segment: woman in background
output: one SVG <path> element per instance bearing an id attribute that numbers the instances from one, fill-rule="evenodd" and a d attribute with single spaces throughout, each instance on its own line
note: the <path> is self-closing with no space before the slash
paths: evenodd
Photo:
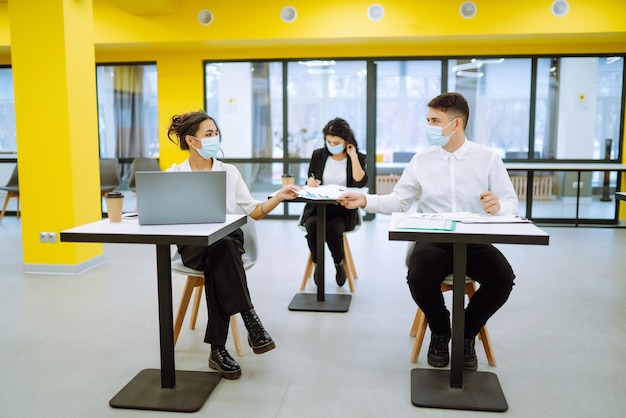
<path id="1" fill-rule="evenodd" d="M 200 246 L 178 245 L 178 251 L 185 266 L 204 272 L 208 319 L 204 341 L 212 346 L 208 362 L 210 368 L 217 370 L 227 379 L 238 379 L 241 375 L 241 369 L 236 360 L 232 358 L 225 348 L 228 332 L 230 316 L 240 313 L 248 333 L 248 341 L 255 354 L 261 354 L 275 348 L 275 343 L 264 328 L 252 304 L 242 259 L 244 237 L 240 228 L 210 246 Z M 225 171 L 227 180 L 226 189 L 226 210 L 228 214 L 244 213 L 256 220 L 261 219 L 278 206 L 282 201 L 296 197 L 295 186 L 287 186 L 278 191 L 271 199 L 260 202 L 252 197 L 240 173 L 235 166 L 218 161 L 215 157 L 220 149 L 221 134 L 215 120 L 202 111 L 173 116 L 168 131 L 168 138 L 183 150 L 189 150 L 189 157 L 180 164 L 175 164 L 166 171 Z M 181 216 L 185 216 L 185 208 L 181 208 Z"/>
<path id="2" fill-rule="evenodd" d="M 358 151 L 358 147 L 354 134 L 347 121 L 340 118 L 335 118 L 327 123 L 322 131 L 325 142 L 325 147 L 317 149 L 312 154 L 308 174 L 307 186 L 314 187 L 324 184 L 333 184 L 349 187 L 364 187 L 367 183 L 368 178 L 365 169 L 366 165 L 365 161 L 366 156 Z M 346 279 L 346 274 L 343 262 L 344 256 L 343 233 L 355 229 L 359 219 L 357 210 L 351 210 L 339 205 L 327 205 L 326 210 L 326 240 L 336 268 L 336 281 L 338 286 L 344 286 Z M 317 206 L 309 203 L 305 205 L 300 224 L 305 226 L 307 233 L 306 237 L 315 267 L 314 274 L 314 280 L 317 285 Z"/>

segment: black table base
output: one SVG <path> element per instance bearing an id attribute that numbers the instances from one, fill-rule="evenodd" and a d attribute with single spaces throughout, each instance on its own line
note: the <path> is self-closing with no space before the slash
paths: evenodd
<path id="1" fill-rule="evenodd" d="M 422 407 L 499 412 L 504 412 L 509 408 L 497 377 L 494 373 L 486 372 L 463 372 L 463 388 L 455 388 L 450 386 L 450 370 L 421 369 L 411 369 L 411 401 L 413 405 Z"/>
<path id="2" fill-rule="evenodd" d="M 116 408 L 181 412 L 195 412 L 199 410 L 221 379 L 221 374 L 213 372 L 183 371 L 176 371 L 176 388 L 162 388 L 161 381 L 161 371 L 157 369 L 144 369 L 138 374 L 116 395 L 109 402 L 110 406 Z"/>
<path id="3" fill-rule="evenodd" d="M 294 297 L 288 307 L 289 310 L 294 311 L 332 312 L 348 312 L 351 300 L 351 295 L 337 294 L 325 294 L 322 301 L 318 301 L 318 294 L 308 293 L 297 293 Z"/>

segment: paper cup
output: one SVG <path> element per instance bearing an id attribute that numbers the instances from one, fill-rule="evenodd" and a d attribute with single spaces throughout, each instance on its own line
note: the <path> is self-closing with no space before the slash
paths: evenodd
<path id="1" fill-rule="evenodd" d="M 122 218 L 123 205 L 124 195 L 119 192 L 110 192 L 105 195 L 105 200 L 108 214 L 108 218 L 110 222 L 121 222 Z"/>

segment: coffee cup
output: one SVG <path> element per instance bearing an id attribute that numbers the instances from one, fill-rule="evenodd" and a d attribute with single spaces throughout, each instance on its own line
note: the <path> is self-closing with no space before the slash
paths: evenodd
<path id="1" fill-rule="evenodd" d="M 293 175 L 289 173 L 286 173 L 281 176 L 282 181 L 282 186 L 284 187 L 288 185 L 294 184 L 295 179 Z"/>
<path id="2" fill-rule="evenodd" d="M 120 192 L 110 192 L 105 195 L 105 200 L 107 208 L 108 216 L 110 222 L 121 222 L 122 218 L 123 205 L 124 195 Z"/>

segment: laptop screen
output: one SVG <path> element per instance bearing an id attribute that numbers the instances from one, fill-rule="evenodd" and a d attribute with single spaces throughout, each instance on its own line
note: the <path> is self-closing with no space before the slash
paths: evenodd
<path id="1" fill-rule="evenodd" d="M 140 225 L 152 225 L 225 222 L 226 216 L 226 173 L 222 171 L 163 172 L 159 171 L 136 172 L 136 189 L 138 221 Z"/>

